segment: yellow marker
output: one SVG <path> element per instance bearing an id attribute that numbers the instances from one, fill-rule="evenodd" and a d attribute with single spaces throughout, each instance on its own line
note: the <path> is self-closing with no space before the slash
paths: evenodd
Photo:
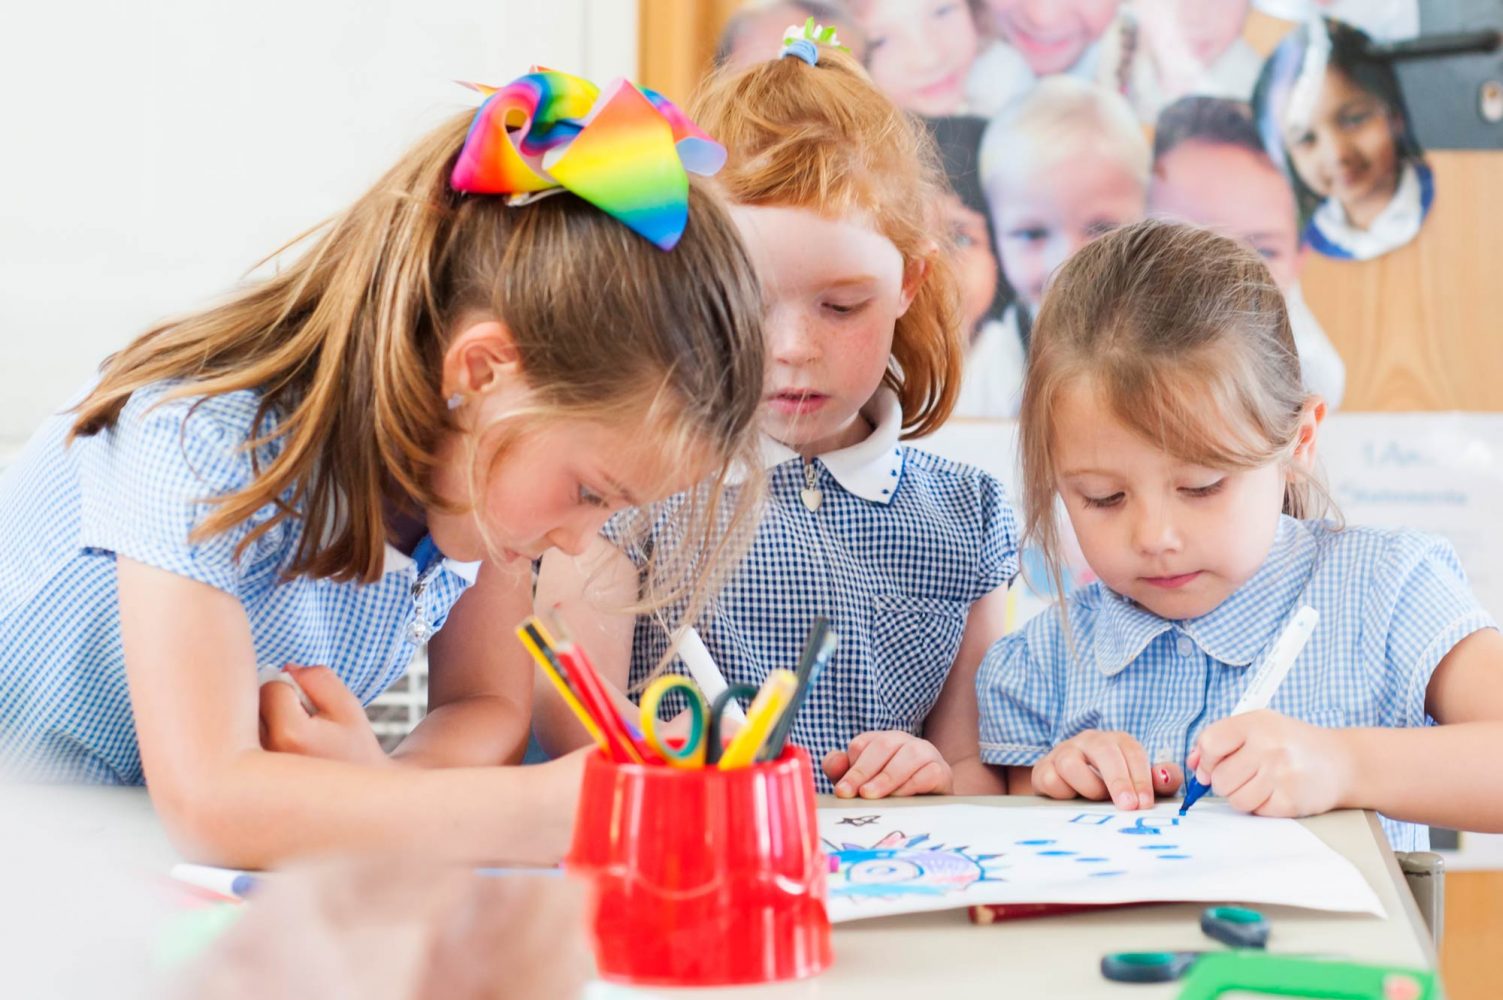
<path id="1" fill-rule="evenodd" d="M 798 685 L 796 673 L 785 669 L 776 669 L 771 672 L 760 689 L 747 712 L 747 722 L 736 734 L 720 758 L 719 769 L 726 770 L 749 766 L 768 738 L 777 721 L 792 701 Z"/>
<path id="2" fill-rule="evenodd" d="M 536 643 L 527 630 L 527 625 L 531 624 L 537 629 L 540 636 L 546 635 L 535 619 L 530 620 L 515 630 L 519 638 L 591 737 L 601 749 L 610 752 L 606 739 L 593 718 L 584 708 L 566 682 L 553 665 L 548 652 Z"/>
<path id="3" fill-rule="evenodd" d="M 1018 588 L 1022 583 L 1021 578 L 1008 587 L 1004 600 L 1004 612 L 1003 635 L 1011 634 L 1018 626 Z"/>

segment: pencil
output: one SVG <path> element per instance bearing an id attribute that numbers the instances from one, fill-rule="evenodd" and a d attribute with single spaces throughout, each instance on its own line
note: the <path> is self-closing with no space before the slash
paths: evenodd
<path id="1" fill-rule="evenodd" d="M 794 672 L 784 669 L 776 669 L 770 672 L 747 712 L 747 723 L 736 733 L 720 758 L 718 766 L 722 771 L 748 766 L 754 762 L 771 734 L 779 719 L 791 705 L 798 687 L 798 679 Z"/>
<path id="2" fill-rule="evenodd" d="M 610 749 L 605 737 L 594 719 L 581 703 L 562 675 L 554 653 L 539 629 L 530 620 L 516 629 L 518 636 L 568 706 L 591 737 L 601 749 L 609 753 Z"/>

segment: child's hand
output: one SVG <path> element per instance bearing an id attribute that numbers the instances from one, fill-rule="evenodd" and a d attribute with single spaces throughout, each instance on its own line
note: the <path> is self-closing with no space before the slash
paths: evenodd
<path id="1" fill-rule="evenodd" d="M 256 900 L 206 952 L 178 972 L 167 995 L 178 1000 L 244 1000 L 271 996 L 296 1000 L 360 997 L 364 1000 L 444 1000 L 504 996 L 510 1000 L 572 1000 L 583 995 L 590 968 L 588 897 L 584 885 L 552 873 L 490 877 L 409 855 L 327 860 L 288 867 L 257 890 Z"/>
<path id="2" fill-rule="evenodd" d="M 1294 817 L 1322 813 L 1340 807 L 1343 790 L 1350 786 L 1353 763 L 1339 730 L 1320 728 L 1267 709 L 1229 717 L 1205 728 L 1188 760 L 1200 781 L 1239 810 L 1265 816 Z"/>
<path id="3" fill-rule="evenodd" d="M 331 669 L 322 666 L 306 667 L 288 665 L 286 671 L 314 705 L 316 714 L 310 715 L 303 706 L 296 692 L 285 683 L 265 683 L 260 688 L 261 743 L 264 749 L 364 764 L 387 764 L 392 761 L 381 747 L 361 704 Z"/>
<path id="4" fill-rule="evenodd" d="M 822 762 L 823 771 L 836 784 L 835 795 L 842 798 L 860 797 L 869 799 L 926 794 L 949 794 L 952 790 L 952 770 L 938 750 L 928 741 L 900 730 L 860 733 L 851 742 L 848 749 L 831 751 Z"/>
<path id="5" fill-rule="evenodd" d="M 1160 763 L 1150 767 L 1146 751 L 1136 739 L 1124 732 L 1087 730 L 1055 746 L 1053 750 L 1033 766 L 1031 780 L 1035 794 L 1058 799 L 1081 797 L 1092 800 L 1110 799 L 1121 809 L 1151 808 L 1156 794 L 1167 795 L 1177 791 L 1182 781 L 1182 771 L 1176 763 Z"/>

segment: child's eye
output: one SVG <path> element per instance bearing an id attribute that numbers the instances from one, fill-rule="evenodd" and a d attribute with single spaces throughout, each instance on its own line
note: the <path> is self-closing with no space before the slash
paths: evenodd
<path id="1" fill-rule="evenodd" d="M 1338 124 L 1344 129 L 1355 129 L 1365 124 L 1371 117 L 1371 111 L 1363 111 L 1342 115 L 1338 120 Z"/>
<path id="2" fill-rule="evenodd" d="M 1081 496 L 1085 506 L 1089 508 L 1109 508 L 1118 505 L 1123 499 L 1123 493 L 1118 492 L 1105 497 L 1099 497 Z"/>
<path id="3" fill-rule="evenodd" d="M 1013 239 L 1029 242 L 1035 242 L 1042 241 L 1047 238 L 1048 232 L 1044 226 L 1029 226 L 1016 228 L 1010 231 L 1009 235 Z"/>
<path id="4" fill-rule="evenodd" d="M 1294 145 L 1302 149 L 1308 149 L 1315 145 L 1315 138 L 1314 133 L 1307 131 L 1295 137 L 1293 141 Z"/>
<path id="5" fill-rule="evenodd" d="M 1091 221 L 1086 228 L 1087 236 L 1093 240 L 1112 231 L 1120 225 L 1115 220 L 1098 220 Z"/>
<path id="6" fill-rule="evenodd" d="M 608 504 L 604 497 L 596 493 L 582 483 L 578 485 L 577 498 L 578 502 L 584 505 L 602 508 L 608 507 Z"/>
<path id="7" fill-rule="evenodd" d="M 827 310 L 841 316 L 853 315 L 860 312 L 864 307 L 868 303 L 864 302 L 850 303 L 826 302 L 825 307 Z"/>
<path id="8" fill-rule="evenodd" d="M 1189 496 L 1200 498 L 1208 497 L 1218 493 L 1225 487 L 1226 479 L 1223 478 L 1204 486 L 1198 487 L 1189 487 L 1183 488 L 1181 492 Z"/>

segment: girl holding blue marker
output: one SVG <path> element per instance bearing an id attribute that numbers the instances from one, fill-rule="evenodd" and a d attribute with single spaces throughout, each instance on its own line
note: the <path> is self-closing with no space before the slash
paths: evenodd
<path id="1" fill-rule="evenodd" d="M 1395 849 L 1417 849 L 1427 842 L 1424 824 L 1503 830 L 1503 775 L 1474 764 L 1503 754 L 1503 636 L 1469 590 L 1450 544 L 1419 532 L 1350 527 L 1316 519 L 1323 495 L 1312 471 L 1324 403 L 1304 390 L 1283 299 L 1257 253 L 1203 229 L 1149 220 L 1117 230 L 1078 252 L 1054 277 L 1037 320 L 1021 413 L 1025 530 L 1058 567 L 1057 504 L 1063 504 L 1090 567 L 1100 579 L 992 647 L 979 672 L 982 762 L 1009 770 L 1011 788 L 1054 797 L 1109 798 L 1125 810 L 1144 807 L 1180 786 L 1179 760 L 1237 809 L 1264 815 L 1299 816 L 1350 806 L 1378 810 Z M 1266 709 L 1233 714 L 1266 663 L 1292 658 Z M 1316 620 L 1302 651 L 1274 652 L 1281 636 L 1307 605 Z"/>

